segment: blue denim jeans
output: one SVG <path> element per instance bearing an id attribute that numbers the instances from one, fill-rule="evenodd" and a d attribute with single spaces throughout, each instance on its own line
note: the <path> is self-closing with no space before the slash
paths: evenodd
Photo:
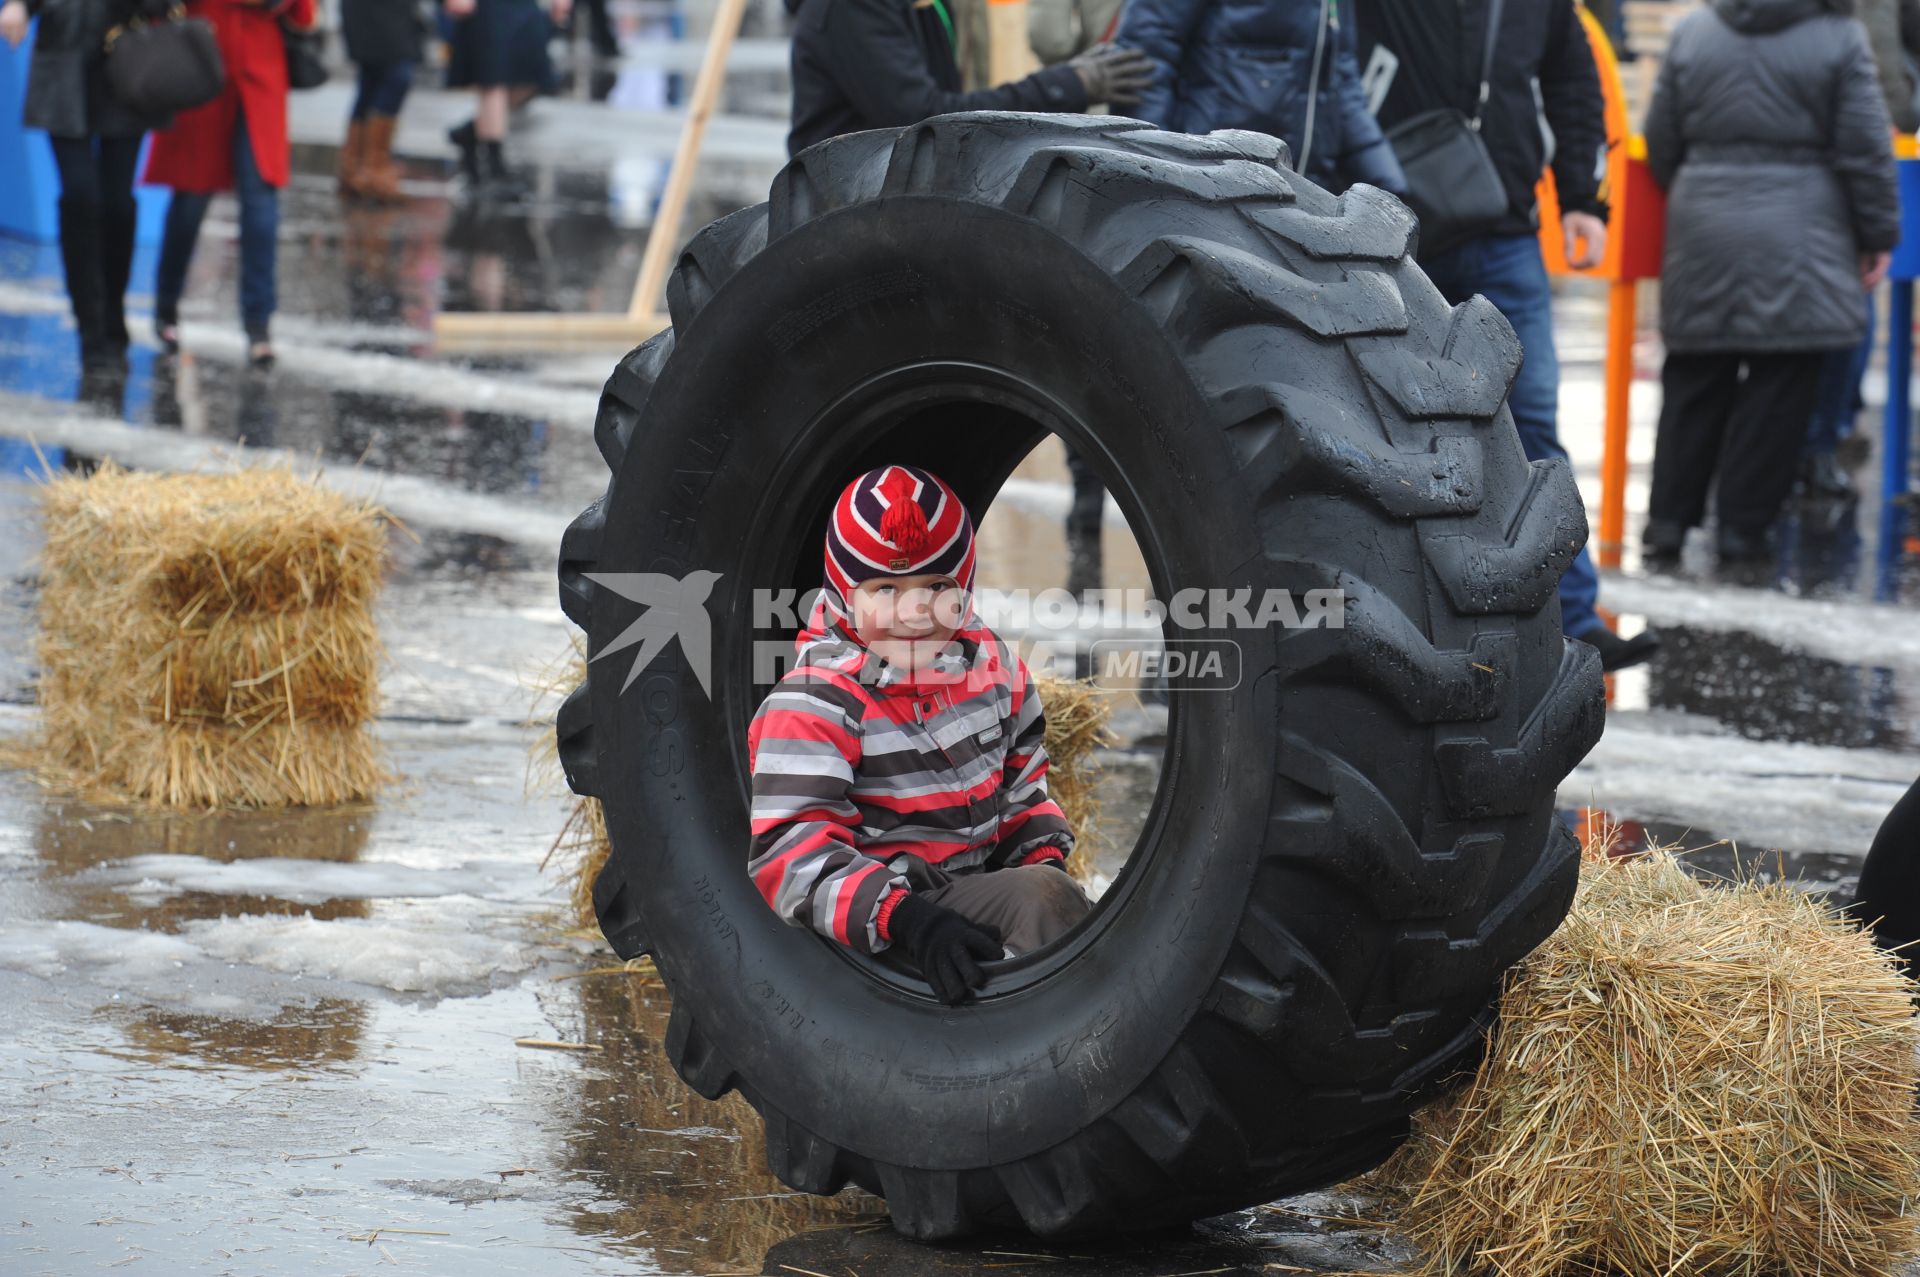
<path id="1" fill-rule="evenodd" d="M 351 116 L 353 120 L 362 120 L 372 116 L 398 116 L 409 93 L 416 66 L 410 62 L 393 63 L 363 63 L 358 65 L 357 94 Z"/>
<path id="2" fill-rule="evenodd" d="M 232 141 L 232 160 L 239 211 L 241 254 L 240 305 L 243 324 L 251 341 L 265 341 L 276 305 L 276 262 L 279 215 L 277 192 L 260 174 L 243 114 L 237 118 Z M 170 199 L 155 282 L 155 317 L 164 322 L 177 318 L 178 306 L 206 212 L 214 198 L 209 194 L 175 191 Z"/>
<path id="3" fill-rule="evenodd" d="M 1861 386 L 1873 351 L 1877 328 L 1873 294 L 1865 294 L 1866 334 L 1857 347 L 1829 352 L 1823 367 L 1818 397 L 1802 450 L 1804 456 L 1829 455 L 1834 452 L 1840 440 L 1852 434 L 1857 415 L 1862 406 Z"/>
<path id="4" fill-rule="evenodd" d="M 1421 260 L 1421 267 L 1450 303 L 1459 305 L 1475 294 L 1484 295 L 1508 319 L 1523 347 L 1523 364 L 1509 394 L 1509 407 L 1526 456 L 1531 460 L 1568 457 L 1557 436 L 1558 363 L 1554 344 L 1549 281 L 1536 237 L 1530 236 L 1490 236 L 1468 242 Z M 1568 635 L 1577 637 L 1599 624 L 1596 609 L 1599 577 L 1584 547 L 1562 576 L 1559 589 L 1563 628 Z"/>

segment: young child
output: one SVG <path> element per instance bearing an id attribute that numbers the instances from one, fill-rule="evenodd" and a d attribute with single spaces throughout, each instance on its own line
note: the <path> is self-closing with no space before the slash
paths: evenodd
<path id="1" fill-rule="evenodd" d="M 763 896 L 782 918 L 867 954 L 898 944 L 913 958 L 938 997 L 953 1006 L 985 981 L 978 962 L 1037 950 L 1071 929 L 1092 907 L 1063 865 L 1074 835 L 1047 791 L 1043 711 L 1019 654 L 973 617 L 974 532 L 967 510 L 944 481 L 917 467 L 893 465 L 869 471 L 844 488 L 833 509 L 826 538 L 824 589 L 798 642 L 799 661 L 766 698 L 748 730 L 753 775 L 751 876 Z"/>

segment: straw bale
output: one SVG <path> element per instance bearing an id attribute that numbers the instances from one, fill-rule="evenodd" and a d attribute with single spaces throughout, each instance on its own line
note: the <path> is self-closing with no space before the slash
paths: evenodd
<path id="1" fill-rule="evenodd" d="M 1083 884 L 1091 879 L 1102 835 L 1097 784 L 1099 769 L 1096 750 L 1116 743 L 1108 724 L 1111 716 L 1111 695 L 1086 680 L 1067 679 L 1051 675 L 1036 675 L 1034 681 L 1046 714 L 1045 746 L 1049 761 L 1048 779 L 1049 793 L 1062 810 L 1075 834 L 1075 846 L 1066 867 Z"/>
<path id="2" fill-rule="evenodd" d="M 1920 1127 L 1914 1116 L 1917 1035 L 1909 983 L 1886 955 L 1813 896 L 1784 885 L 1707 886 L 1664 851 L 1626 861 L 1589 857 L 1572 913 L 1559 932 L 1507 975 L 1499 1022 L 1482 1063 L 1465 1087 L 1418 1115 L 1413 1139 L 1377 1178 L 1407 1189 L 1401 1224 L 1421 1247 L 1432 1274 L 1756 1277 L 1868 1277 L 1893 1274 L 1917 1249 L 1913 1205 L 1920 1192 Z"/>
<path id="3" fill-rule="evenodd" d="M 370 795 L 385 776 L 366 728 L 377 712 L 380 645 L 372 609 L 386 565 L 386 515 L 375 506 L 334 493 L 281 468 L 187 475 L 132 474 L 107 464 L 90 476 L 57 475 L 41 491 L 46 537 L 41 576 L 38 696 L 44 723 L 44 768 L 68 784 L 160 805 L 186 807 L 313 805 L 357 799 Z"/>

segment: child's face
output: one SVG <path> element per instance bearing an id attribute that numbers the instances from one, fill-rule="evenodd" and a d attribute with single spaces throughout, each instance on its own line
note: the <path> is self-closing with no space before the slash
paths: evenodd
<path id="1" fill-rule="evenodd" d="M 858 584 L 851 599 L 853 629 L 862 643 L 891 664 L 908 669 L 925 667 L 947 646 L 966 614 L 966 596 L 951 576 L 939 574 L 922 574 L 906 576 L 876 577 Z"/>

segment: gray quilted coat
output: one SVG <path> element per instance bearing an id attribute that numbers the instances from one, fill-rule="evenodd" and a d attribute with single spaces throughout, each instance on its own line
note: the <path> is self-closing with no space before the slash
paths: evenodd
<path id="1" fill-rule="evenodd" d="M 1899 217 L 1890 125 L 1863 27 L 1834 11 L 1837 0 L 1716 0 L 1676 25 L 1644 128 L 1653 176 L 1668 194 L 1660 321 L 1668 350 L 1683 353 L 1820 350 L 1854 346 L 1865 334 L 1859 255 L 1889 249 L 1897 240 Z"/>

